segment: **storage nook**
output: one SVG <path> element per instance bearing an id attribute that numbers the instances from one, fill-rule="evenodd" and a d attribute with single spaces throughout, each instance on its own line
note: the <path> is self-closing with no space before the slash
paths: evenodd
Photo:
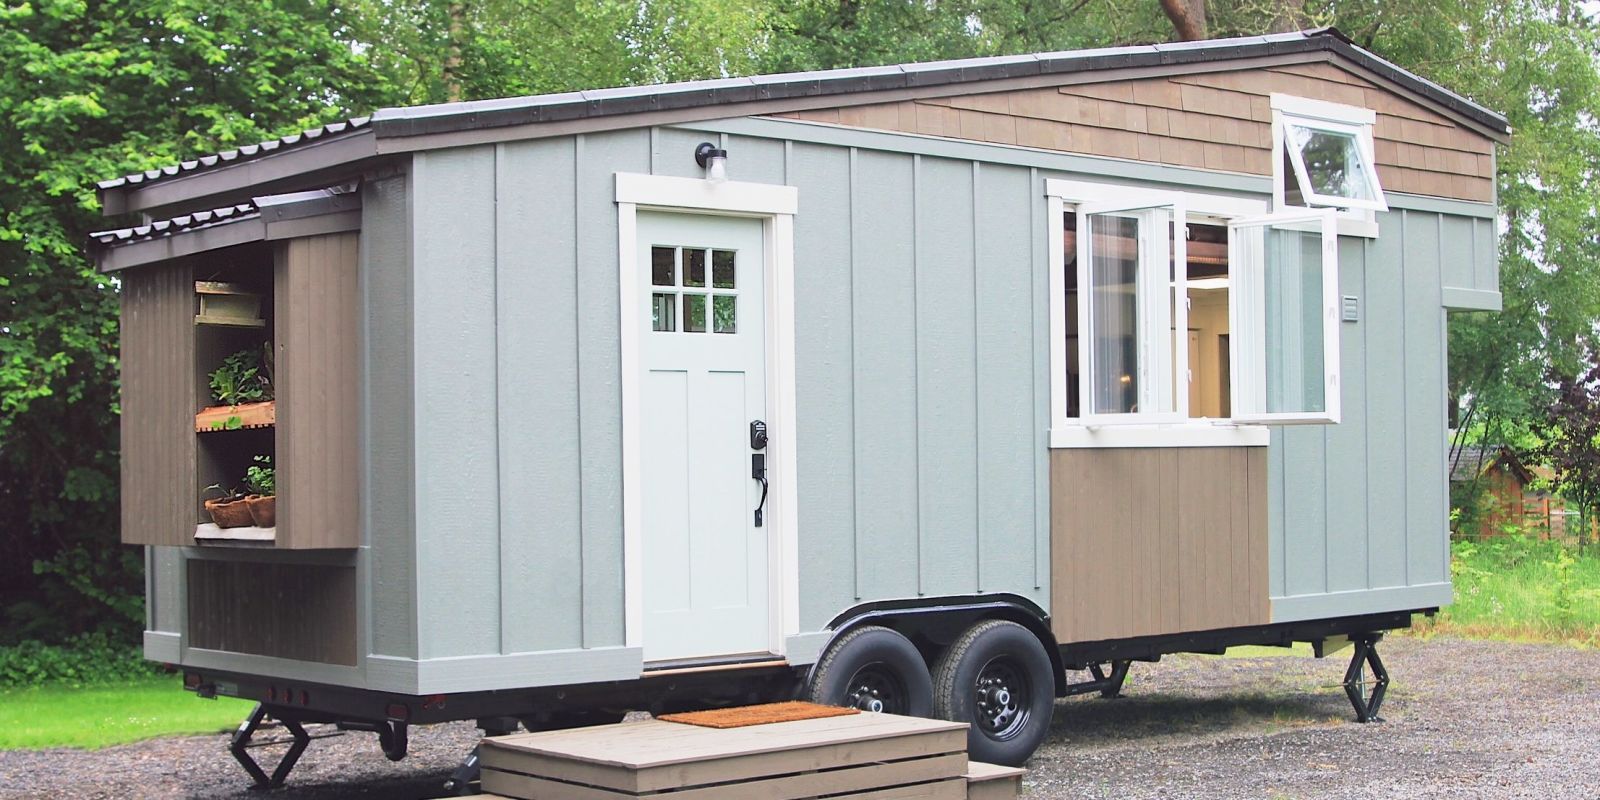
<path id="1" fill-rule="evenodd" d="M 359 340 L 358 237 L 352 230 L 319 231 L 353 222 L 354 196 L 317 192 L 266 199 L 109 236 L 122 289 L 123 448 L 123 541 L 162 548 L 158 559 L 176 561 L 186 578 L 181 587 L 153 598 L 151 614 L 179 618 L 185 648 L 342 664 L 355 664 L 356 571 L 353 552 L 361 543 L 359 475 L 358 344 Z"/>

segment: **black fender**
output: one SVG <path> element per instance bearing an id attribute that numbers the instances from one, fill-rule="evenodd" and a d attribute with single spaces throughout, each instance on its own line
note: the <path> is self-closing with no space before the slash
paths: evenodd
<path id="1" fill-rule="evenodd" d="M 928 642 L 938 643 L 944 633 L 953 631 L 952 637 L 979 621 L 994 619 L 1006 620 L 1022 625 L 1037 637 L 1050 659 L 1055 680 L 1056 697 L 1065 697 L 1067 693 L 1065 669 L 1059 646 L 1052 633 L 1048 613 L 1034 602 L 1020 595 L 997 593 L 980 595 L 946 596 L 877 601 L 854 606 L 836 616 L 827 626 L 831 635 L 822 652 L 839 637 L 858 626 L 869 624 L 884 626 L 906 635 L 922 647 Z M 805 675 L 808 682 L 815 667 L 814 663 Z"/>

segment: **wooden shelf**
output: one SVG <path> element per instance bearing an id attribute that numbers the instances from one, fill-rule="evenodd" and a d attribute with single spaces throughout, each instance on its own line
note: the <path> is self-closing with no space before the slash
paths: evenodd
<path id="1" fill-rule="evenodd" d="M 275 543 L 276 535 L 276 528 L 262 528 L 251 526 L 228 528 L 221 528 L 213 523 L 202 523 L 197 525 L 194 535 L 195 543 L 202 544 L 220 543 L 225 544 L 258 544 L 271 545 Z"/>
<path id="2" fill-rule="evenodd" d="M 233 406 L 206 407 L 195 415 L 195 431 L 199 433 L 216 432 L 230 430 L 273 427 L 275 423 L 275 405 L 274 400 Z M 228 421 L 236 417 L 240 420 L 237 426 L 229 427 Z"/>

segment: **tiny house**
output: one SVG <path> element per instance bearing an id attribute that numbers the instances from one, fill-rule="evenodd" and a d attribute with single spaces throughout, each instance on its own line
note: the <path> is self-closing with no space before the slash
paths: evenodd
<path id="1" fill-rule="evenodd" d="M 1346 686 L 1363 720 L 1375 712 L 1386 678 L 1373 646 L 1380 635 L 1449 603 L 1445 350 L 1448 311 L 1498 309 L 1494 148 L 1511 134 L 1503 117 L 1360 49 L 1333 29 L 1261 37 L 745 78 L 402 108 L 100 184 L 107 215 L 143 215 L 142 224 L 95 234 L 90 248 L 122 287 L 123 539 L 148 554 L 147 657 L 181 667 L 190 690 L 259 700 L 257 715 L 376 731 L 391 758 L 404 755 L 407 725 L 476 718 L 487 731 L 595 724 L 630 710 L 705 706 L 800 693 L 824 702 L 970 721 L 973 758 L 1018 764 L 1041 742 L 1057 696 L 1117 692 L 1131 662 L 1240 644 L 1356 644 Z M 270 519 L 227 514 L 236 484 L 276 503 Z M 1371 696 L 1359 690 L 1364 665 L 1382 679 Z"/>

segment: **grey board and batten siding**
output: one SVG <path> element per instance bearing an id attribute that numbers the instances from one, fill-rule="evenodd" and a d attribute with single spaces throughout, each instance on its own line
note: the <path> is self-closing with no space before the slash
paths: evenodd
<path id="1" fill-rule="evenodd" d="M 1008 591 L 1045 603 L 1047 571 L 1045 349 L 1045 280 L 1038 176 L 1026 168 L 746 137 L 729 137 L 739 180 L 796 184 L 804 200 L 796 220 L 797 432 L 799 471 L 801 629 L 814 632 L 860 600 Z M 403 568 L 429 602 L 417 610 L 417 659 L 623 646 L 620 399 L 615 172 L 695 175 L 692 149 L 706 135 L 674 129 L 642 129 L 415 154 L 410 170 L 412 363 L 415 371 L 414 449 L 416 560 L 427 569 Z"/>

